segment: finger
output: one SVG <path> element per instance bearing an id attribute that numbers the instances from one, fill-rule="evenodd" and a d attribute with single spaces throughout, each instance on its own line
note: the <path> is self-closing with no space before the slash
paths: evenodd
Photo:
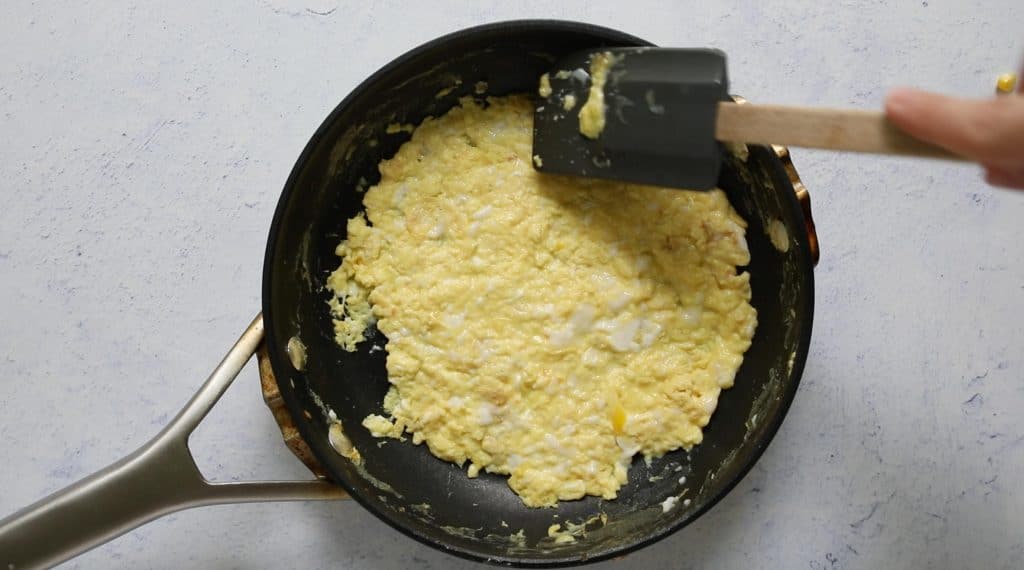
<path id="1" fill-rule="evenodd" d="M 1013 171 L 992 166 L 986 168 L 986 174 L 985 179 L 987 183 L 993 186 L 1024 190 L 1024 170 Z"/>
<path id="2" fill-rule="evenodd" d="M 1017 97 L 1005 97 L 992 100 L 971 100 L 944 96 L 912 89 L 897 89 L 890 93 L 886 101 L 886 113 L 889 120 L 912 136 L 946 148 L 954 152 L 982 162 L 999 162 L 1015 158 L 1024 142 L 1024 100 Z"/>

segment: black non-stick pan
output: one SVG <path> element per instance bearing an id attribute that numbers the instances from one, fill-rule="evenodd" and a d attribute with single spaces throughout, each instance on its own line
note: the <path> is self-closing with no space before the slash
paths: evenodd
<path id="1" fill-rule="evenodd" d="M 540 76 L 560 55 L 592 47 L 649 45 L 640 39 L 609 29 L 558 21 L 522 21 L 487 25 L 451 34 L 412 50 L 368 78 L 331 113 L 302 152 L 284 188 L 270 230 L 264 268 L 263 311 L 186 408 L 162 433 L 140 450 L 99 473 L 0 522 L 0 564 L 19 568 L 59 562 L 154 518 L 182 508 L 225 502 L 338 498 L 346 491 L 359 503 L 398 530 L 446 552 L 478 560 L 524 566 L 566 565 L 612 557 L 649 544 L 685 526 L 720 500 L 754 464 L 778 428 L 795 393 L 808 351 L 813 309 L 813 266 L 818 251 L 806 195 L 784 149 L 755 146 L 730 154 L 718 182 L 748 224 L 752 302 L 758 313 L 758 329 L 732 389 L 724 392 L 701 445 L 650 462 L 635 460 L 617 500 L 607 501 L 592 497 L 546 509 L 526 508 L 501 476 L 484 473 L 471 480 L 461 468 L 434 458 L 424 445 L 374 439 L 360 424 L 365 415 L 379 413 L 386 388 L 385 351 L 369 350 L 373 345 L 386 346 L 386 338 L 376 332 L 352 354 L 335 345 L 324 280 L 340 263 L 333 250 L 345 234 L 346 220 L 362 209 L 360 189 L 378 181 L 378 161 L 393 155 L 410 134 L 389 132 L 388 124 L 418 123 L 428 116 L 439 116 L 486 83 L 486 96 L 533 92 Z M 188 452 L 187 437 L 264 338 L 290 417 L 329 477 L 341 487 L 322 482 L 210 484 L 203 479 Z M 327 435 L 334 415 L 364 459 L 358 466 L 334 450 Z M 307 348 L 305 366 L 294 367 L 285 347 L 295 337 Z M 548 536 L 553 523 L 572 539 Z M 663 507 L 666 497 L 683 497 L 671 510 Z"/>

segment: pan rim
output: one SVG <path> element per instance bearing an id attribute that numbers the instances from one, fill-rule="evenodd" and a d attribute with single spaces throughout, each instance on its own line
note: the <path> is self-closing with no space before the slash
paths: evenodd
<path id="1" fill-rule="evenodd" d="M 803 273 L 801 285 L 807 293 L 806 315 L 797 345 L 790 380 L 780 396 L 779 407 L 732 480 L 716 493 L 698 510 L 659 531 L 650 534 L 634 543 L 584 558 L 577 556 L 559 558 L 535 559 L 512 556 L 490 556 L 429 537 L 392 519 L 385 511 L 366 499 L 342 477 L 331 477 L 332 482 L 344 488 L 354 500 L 380 520 L 401 533 L 433 548 L 465 559 L 499 565 L 535 568 L 549 568 L 573 566 L 621 557 L 653 544 L 677 532 L 712 509 L 742 481 L 761 457 L 779 429 L 793 401 L 802 376 L 809 350 L 814 310 L 814 281 L 810 251 L 806 239 L 798 239 L 800 264 L 809 269 Z M 276 329 L 271 299 L 274 268 L 273 257 L 285 211 L 304 166 L 324 139 L 338 116 L 377 81 L 405 63 L 454 40 L 476 35 L 498 32 L 513 32 L 517 30 L 587 33 L 635 45 L 654 45 L 645 40 L 614 29 L 576 21 L 552 19 L 519 19 L 494 22 L 461 29 L 438 37 L 415 47 L 398 56 L 366 78 L 338 103 L 316 130 L 297 159 L 284 185 L 272 218 L 264 258 L 262 293 L 262 305 L 266 331 L 265 339 L 272 367 L 279 378 L 285 378 L 289 369 L 274 333 Z M 301 406 L 291 391 L 281 390 L 285 404 L 301 436 L 318 459 L 327 451 L 327 443 L 318 441 L 310 422 L 304 421 Z M 799 203 L 793 192 L 785 192 L 790 212 L 801 212 Z"/>

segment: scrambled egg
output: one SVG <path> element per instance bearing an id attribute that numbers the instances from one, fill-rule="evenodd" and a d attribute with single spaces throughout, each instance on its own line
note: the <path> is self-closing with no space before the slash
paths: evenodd
<path id="1" fill-rule="evenodd" d="M 552 87 L 551 87 L 549 74 L 546 73 L 541 76 L 538 91 L 539 95 L 544 98 L 549 97 L 552 93 Z"/>
<path id="2" fill-rule="evenodd" d="M 604 92 L 604 87 L 607 80 L 609 70 L 617 60 L 610 52 L 603 52 L 592 56 L 590 67 L 591 83 L 587 100 L 578 113 L 580 133 L 591 139 L 597 139 L 606 125 L 605 114 L 606 108 Z"/>
<path id="3" fill-rule="evenodd" d="M 723 389 L 730 387 L 756 327 L 748 275 L 735 269 L 749 262 L 744 223 L 721 191 L 690 192 L 539 174 L 531 167 L 532 107 L 527 97 L 490 98 L 486 109 L 468 99 L 440 119 L 427 119 L 393 158 L 380 163 L 381 181 L 364 194 L 365 213 L 348 221 L 348 238 L 336 248 L 343 263 L 329 278 L 337 343 L 352 351 L 372 321 L 387 338 L 387 369 L 392 387 L 383 404 L 386 415 L 369 415 L 362 424 L 376 437 L 403 438 L 407 432 L 416 444 L 425 442 L 435 456 L 467 467 L 470 478 L 482 471 L 509 475 L 509 485 L 529 507 L 543 507 L 589 495 L 615 499 L 635 453 L 651 458 L 698 444 Z"/>

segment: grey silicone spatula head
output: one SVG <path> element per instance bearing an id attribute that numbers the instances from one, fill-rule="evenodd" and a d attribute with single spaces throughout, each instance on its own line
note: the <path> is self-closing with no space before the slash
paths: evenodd
<path id="1" fill-rule="evenodd" d="M 646 184 L 698 190 L 714 188 L 717 182 L 723 150 L 714 137 L 717 103 L 729 99 L 725 53 L 713 49 L 607 48 L 573 54 L 558 61 L 540 83 L 535 113 L 533 148 L 535 167 L 542 172 L 603 178 Z"/>

